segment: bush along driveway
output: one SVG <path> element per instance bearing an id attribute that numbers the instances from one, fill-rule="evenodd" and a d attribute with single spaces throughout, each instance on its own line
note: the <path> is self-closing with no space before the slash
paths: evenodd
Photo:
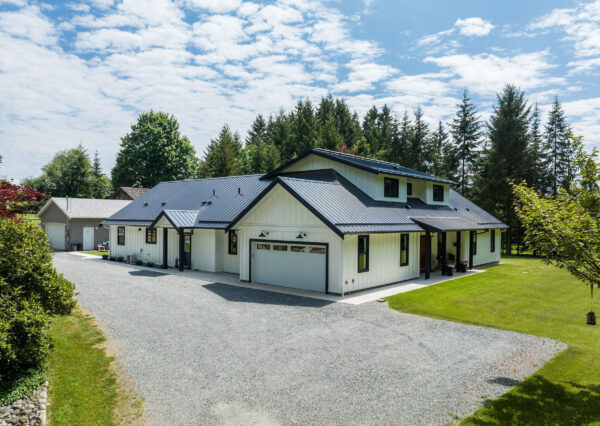
<path id="1" fill-rule="evenodd" d="M 234 423 L 337 424 L 443 424 L 480 408 L 486 397 L 497 397 L 552 357 L 558 348 L 555 340 L 403 314 L 390 309 L 385 304 L 373 302 L 357 306 L 203 281 L 189 276 L 163 274 L 159 271 L 95 259 L 83 259 L 61 252 L 55 256 L 55 266 L 76 284 L 81 305 L 97 318 L 108 339 L 108 347 L 136 384 L 136 390 L 145 398 L 148 421 L 158 424 Z"/>
<path id="2" fill-rule="evenodd" d="M 565 271 L 543 264 L 539 259 L 509 257 L 503 259 L 503 265 L 491 268 L 485 274 L 477 275 L 389 298 L 389 306 L 400 311 L 531 334 L 561 340 L 569 346 L 535 373 L 505 395 L 492 401 L 469 417 L 464 420 L 465 424 L 564 424 L 580 425 L 600 422 L 600 326 L 587 326 L 585 316 L 589 308 L 589 288 L 573 278 Z"/>

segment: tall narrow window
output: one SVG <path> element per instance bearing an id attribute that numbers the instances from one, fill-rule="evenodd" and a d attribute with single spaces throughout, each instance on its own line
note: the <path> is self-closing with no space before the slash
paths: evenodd
<path id="1" fill-rule="evenodd" d="M 399 195 L 399 183 L 398 179 L 391 178 L 385 177 L 384 180 L 384 196 L 387 197 L 392 197 L 397 198 Z"/>
<path id="2" fill-rule="evenodd" d="M 364 272 L 369 270 L 369 235 L 358 235 L 358 272 Z"/>
<path id="3" fill-rule="evenodd" d="M 117 244 L 120 245 L 125 245 L 125 227 L 118 227 L 117 230 Z"/>
<path id="4" fill-rule="evenodd" d="M 157 231 L 156 228 L 146 228 L 146 243 L 149 244 L 156 244 L 157 235 Z"/>
<path id="5" fill-rule="evenodd" d="M 444 200 L 444 187 L 441 185 L 433 185 L 433 201 L 439 202 L 443 202 Z"/>
<path id="6" fill-rule="evenodd" d="M 490 250 L 491 252 L 495 252 L 495 230 L 491 230 L 490 233 Z"/>
<path id="7" fill-rule="evenodd" d="M 409 263 L 409 234 L 401 234 L 400 237 L 400 266 L 407 266 Z"/>
<path id="8" fill-rule="evenodd" d="M 477 231 L 473 232 L 472 247 L 472 254 L 475 255 L 477 254 Z"/>
<path id="9" fill-rule="evenodd" d="M 237 232 L 232 230 L 229 233 L 228 249 L 228 253 L 232 255 L 237 255 L 237 248 L 238 250 L 237 243 Z"/>
<path id="10" fill-rule="evenodd" d="M 412 194 L 412 183 L 408 182 L 407 185 L 407 196 L 411 196 Z"/>

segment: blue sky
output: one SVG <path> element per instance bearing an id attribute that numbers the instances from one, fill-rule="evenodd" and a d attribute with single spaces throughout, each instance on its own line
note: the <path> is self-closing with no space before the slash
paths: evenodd
<path id="1" fill-rule="evenodd" d="M 152 109 L 173 113 L 200 155 L 224 123 L 244 134 L 257 113 L 270 114 L 282 107 L 289 110 L 300 97 L 317 100 L 328 93 L 343 97 L 361 116 L 370 106 L 388 104 L 397 115 L 421 105 L 429 122 L 448 121 L 464 88 L 469 89 L 483 119 L 488 119 L 497 92 L 506 83 L 518 84 L 545 112 L 557 93 L 575 130 L 589 145 L 600 146 L 600 93 L 597 76 L 600 70 L 600 0 L 579 2 L 555 1 L 525 1 L 291 0 L 245 2 L 241 0 L 92 0 L 81 2 L 0 0 L 0 153 L 4 158 L 0 175 L 19 179 L 40 174 L 40 168 L 59 150 L 82 144 L 92 152 L 98 150 L 107 172 L 112 167 L 121 139 L 140 112 Z"/>

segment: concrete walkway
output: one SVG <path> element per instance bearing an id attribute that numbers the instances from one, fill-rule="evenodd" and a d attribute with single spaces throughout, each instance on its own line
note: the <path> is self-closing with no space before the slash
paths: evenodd
<path id="1" fill-rule="evenodd" d="M 357 292 L 343 296 L 330 295 L 321 293 L 257 283 L 251 283 L 240 281 L 238 275 L 224 272 L 217 273 L 201 271 L 192 271 L 188 270 L 182 271 L 172 268 L 165 270 L 115 262 L 109 262 L 112 266 L 131 267 L 142 270 L 158 271 L 162 273 L 199 280 L 199 284 L 222 283 L 240 287 L 274 292 L 279 293 L 353 305 L 358 305 L 383 298 L 437 284 L 475 274 L 485 272 L 485 270 L 474 269 L 464 273 L 455 273 L 452 277 L 444 276 L 438 271 L 431 273 L 430 279 L 425 279 L 423 274 L 417 279 L 409 280 L 372 289 Z M 70 255 L 91 261 L 106 262 L 101 257 L 77 252 L 66 252 Z"/>

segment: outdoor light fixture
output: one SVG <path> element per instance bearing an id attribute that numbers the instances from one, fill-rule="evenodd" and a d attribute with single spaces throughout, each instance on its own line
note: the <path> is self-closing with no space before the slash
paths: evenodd
<path id="1" fill-rule="evenodd" d="M 301 233 L 295 238 L 302 239 L 304 238 L 302 234 Z"/>
<path id="2" fill-rule="evenodd" d="M 137 229 L 139 230 L 137 231 L 141 231 L 141 227 Z"/>
<path id="3" fill-rule="evenodd" d="M 261 231 L 260 235 L 259 233 L 259 237 L 267 237 L 265 236 L 269 234 L 267 232 L 266 235 L 264 231 Z"/>

